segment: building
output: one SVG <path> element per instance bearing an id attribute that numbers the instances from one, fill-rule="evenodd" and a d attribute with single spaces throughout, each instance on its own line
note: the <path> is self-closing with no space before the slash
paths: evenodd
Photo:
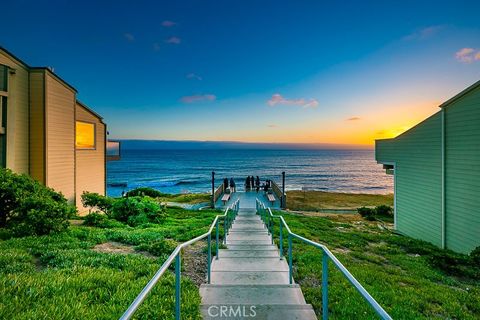
<path id="1" fill-rule="evenodd" d="M 77 91 L 70 85 L 48 68 L 31 67 L 4 49 L 0 48 L 0 167 L 9 168 L 18 173 L 28 174 L 42 183 L 62 193 L 70 202 L 78 207 L 80 212 L 84 211 L 80 197 L 83 191 L 96 192 L 104 195 L 106 191 L 106 140 L 107 129 L 102 117 L 77 100 Z"/>
<path id="2" fill-rule="evenodd" d="M 400 232 L 412 237 L 428 241 L 442 248 L 446 248 L 467 254 L 480 245 L 480 80 L 440 106 L 440 111 L 394 139 L 376 140 L 376 162 L 383 164 L 388 173 L 394 174 L 395 212 L 395 228 Z"/>

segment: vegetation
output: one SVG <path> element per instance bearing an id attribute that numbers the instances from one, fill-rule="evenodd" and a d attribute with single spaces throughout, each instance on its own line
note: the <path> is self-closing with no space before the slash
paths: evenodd
<path id="1" fill-rule="evenodd" d="M 127 223 L 131 226 L 135 226 L 151 222 L 161 222 L 165 209 L 160 206 L 158 202 L 149 197 L 125 197 L 116 199 L 113 204 L 110 215 L 110 217 L 121 222 Z"/>
<path id="2" fill-rule="evenodd" d="M 91 211 L 92 210 L 96 211 L 97 210 L 104 213 L 104 214 L 108 214 L 111 209 L 113 205 L 114 199 L 106 196 L 101 195 L 97 193 L 83 192 L 81 196 L 81 200 L 84 207 L 89 207 Z"/>
<path id="3" fill-rule="evenodd" d="M 292 231 L 313 240 L 327 245 L 330 249 L 379 303 L 396 319 L 440 318 L 449 319 L 480 319 L 480 265 L 478 263 L 480 248 L 469 256 L 438 248 L 426 242 L 395 234 L 383 228 L 379 228 L 377 222 L 366 221 L 357 215 L 331 215 L 324 217 L 291 214 L 276 212 L 284 216 Z M 307 301 L 314 306 L 317 315 L 321 315 L 321 291 L 322 255 L 320 251 L 306 244 L 294 240 L 293 251 L 294 278 L 301 286 Z M 329 273 L 329 310 L 332 319 L 377 319 L 372 310 L 334 266 L 330 262 Z M 283 243 L 286 254 L 287 241 Z"/>
<path id="4" fill-rule="evenodd" d="M 287 208 L 291 210 L 304 211 L 318 211 L 322 209 L 348 209 L 355 210 L 360 207 L 365 206 L 377 206 L 382 205 L 393 206 L 393 194 L 386 195 L 368 194 L 356 194 L 338 193 L 318 191 L 295 191 L 287 191 Z"/>
<path id="5" fill-rule="evenodd" d="M 111 227 L 70 226 L 65 232 L 35 237 L 11 238 L 0 242 L 0 319 L 118 319 L 172 251 L 177 244 L 206 232 L 218 211 L 211 210 L 199 211 L 189 211 L 178 208 L 167 208 L 160 224 L 150 223 L 137 227 L 132 227 L 109 218 L 102 214 L 91 214 L 84 222 L 97 224 L 112 223 Z M 138 311 L 137 317 L 144 319 L 173 319 L 174 301 L 174 279 L 172 273 L 167 272 Z M 182 276 L 182 319 L 200 319 L 199 309 L 200 299 L 198 288 L 189 278 Z M 102 249 L 116 244 L 126 252 L 112 253 Z"/>
<path id="6" fill-rule="evenodd" d="M 394 216 L 392 207 L 385 205 L 381 205 L 374 208 L 362 207 L 358 208 L 357 211 L 362 217 L 368 220 L 372 221 L 377 220 L 381 220 L 391 222 L 393 222 Z"/>
<path id="7" fill-rule="evenodd" d="M 0 168 L 0 228 L 4 228 L 2 238 L 11 233 L 16 236 L 35 235 L 44 235 L 65 230 L 68 226 L 68 219 L 76 213 L 76 208 L 68 204 L 64 196 L 50 188 L 44 186 L 27 175 L 22 175 L 16 174 L 9 170 Z"/>
<path id="8" fill-rule="evenodd" d="M 125 196 L 148 196 L 156 199 L 162 202 L 173 202 L 182 203 L 195 204 L 205 202 L 209 202 L 211 196 L 208 194 L 167 194 L 151 188 L 145 187 L 141 187 L 127 192 Z"/>

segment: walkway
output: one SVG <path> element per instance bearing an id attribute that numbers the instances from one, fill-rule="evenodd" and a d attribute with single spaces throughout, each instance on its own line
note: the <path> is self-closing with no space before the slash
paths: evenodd
<path id="1" fill-rule="evenodd" d="M 258 193 L 255 191 L 240 191 L 233 193 L 229 201 L 224 205 L 220 198 L 216 203 L 216 208 L 225 208 L 233 203 L 238 199 L 240 199 L 240 203 L 242 208 L 256 208 L 256 199 L 258 198 L 259 200 L 264 202 L 266 206 L 275 209 L 280 209 L 280 202 L 277 198 L 274 204 L 273 204 L 268 201 L 264 192 L 262 190 Z"/>
<path id="2" fill-rule="evenodd" d="M 306 319 L 317 319 L 311 305 L 306 303 L 302 292 L 298 284 L 289 285 L 288 263 L 280 257 L 278 248 L 272 244 L 272 239 L 262 221 L 255 211 L 255 204 L 256 192 L 244 193 L 240 192 L 235 194 L 241 199 L 240 204 L 241 208 L 227 237 L 227 249 L 221 249 L 219 253 L 219 259 L 212 262 L 211 284 L 202 285 L 200 289 L 202 300 L 201 311 L 204 319 Z M 253 197 L 253 203 L 249 200 Z"/>

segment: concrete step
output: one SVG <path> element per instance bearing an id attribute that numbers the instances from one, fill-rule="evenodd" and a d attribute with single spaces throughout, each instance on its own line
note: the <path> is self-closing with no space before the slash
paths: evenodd
<path id="1" fill-rule="evenodd" d="M 274 271 L 276 272 L 268 271 L 215 271 L 211 273 L 211 284 L 227 284 L 234 285 L 232 284 L 247 285 L 245 284 L 252 285 L 257 284 L 261 285 L 282 284 L 289 284 L 289 271 Z"/>
<path id="2" fill-rule="evenodd" d="M 229 250 L 241 250 L 254 251 L 259 250 L 263 251 L 268 250 L 272 250 L 278 252 L 278 248 L 274 245 L 268 244 L 269 245 L 261 244 L 228 244 L 227 242 L 227 246 Z"/>
<path id="3" fill-rule="evenodd" d="M 266 241 L 270 241 L 271 243 L 271 239 L 270 237 L 266 232 L 264 233 L 255 233 L 257 232 L 245 233 L 246 232 L 238 233 L 232 232 L 227 235 L 227 241 L 262 241 L 260 240 Z"/>
<path id="4" fill-rule="evenodd" d="M 242 250 L 220 249 L 219 252 L 219 257 L 243 258 L 252 258 L 257 257 L 255 258 L 266 257 L 275 257 L 280 258 L 279 252 L 276 250 Z"/>
<path id="5" fill-rule="evenodd" d="M 240 231 L 266 231 L 266 230 L 265 226 L 261 223 L 255 224 L 257 223 L 253 223 L 241 224 L 243 223 L 235 224 L 235 223 L 231 226 L 233 227 L 229 230 Z"/>
<path id="6" fill-rule="evenodd" d="M 271 244 L 271 240 L 270 239 L 260 240 L 230 240 L 228 234 L 227 236 L 227 246 L 230 245 L 266 245 Z"/>
<path id="7" fill-rule="evenodd" d="M 285 260 L 281 260 L 276 257 L 271 257 L 257 258 L 253 257 L 247 258 L 242 258 L 222 257 L 220 256 L 218 260 L 214 259 L 210 269 L 213 271 L 288 271 L 289 269 L 287 264 Z"/>
<path id="8" fill-rule="evenodd" d="M 200 286 L 200 294 L 202 298 L 202 304 L 255 304 L 261 302 L 261 304 L 306 304 L 304 297 L 299 286 L 295 284 L 291 285 L 232 285 L 210 284 L 205 284 Z"/>
<path id="9" fill-rule="evenodd" d="M 222 320 L 253 319 L 258 320 L 277 320 L 281 319 L 288 320 L 316 320 L 317 318 L 311 305 L 305 304 L 269 305 L 243 305 L 235 304 L 227 305 L 203 304 L 201 307 L 201 313 L 204 319 L 209 320 L 213 320 L 217 319 Z"/>
<path id="10" fill-rule="evenodd" d="M 259 216 L 253 215 L 238 215 L 235 219 L 235 221 L 250 220 L 261 221 L 261 218 Z"/>
<path id="11" fill-rule="evenodd" d="M 268 234 L 267 230 L 264 228 L 258 228 L 254 229 L 250 228 L 233 228 L 229 230 L 230 235 L 231 234 L 233 233 L 238 234 L 246 234 L 244 233 L 253 234 Z"/>
<path id="12" fill-rule="evenodd" d="M 257 224 L 264 225 L 263 221 L 260 219 L 239 219 L 237 218 L 233 223 L 232 225 L 235 226 L 233 225 L 250 224 Z"/>

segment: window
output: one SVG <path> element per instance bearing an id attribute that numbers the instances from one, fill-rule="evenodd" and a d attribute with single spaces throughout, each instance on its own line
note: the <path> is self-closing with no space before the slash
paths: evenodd
<path id="1" fill-rule="evenodd" d="M 79 149 L 95 149 L 95 124 L 86 122 L 77 121 L 76 124 L 76 148 Z"/>
<path id="2" fill-rule="evenodd" d="M 7 119 L 7 98 L 3 96 L 0 96 L 0 168 L 5 168 L 6 166 L 6 139 Z"/>
<path id="3" fill-rule="evenodd" d="M 106 153 L 107 161 L 111 161 L 120 160 L 121 148 L 120 141 L 116 141 L 111 140 L 107 141 L 107 151 Z"/>
<path id="4" fill-rule="evenodd" d="M 0 91 L 2 91 L 7 92 L 8 74 L 8 67 L 4 65 L 0 65 Z"/>

